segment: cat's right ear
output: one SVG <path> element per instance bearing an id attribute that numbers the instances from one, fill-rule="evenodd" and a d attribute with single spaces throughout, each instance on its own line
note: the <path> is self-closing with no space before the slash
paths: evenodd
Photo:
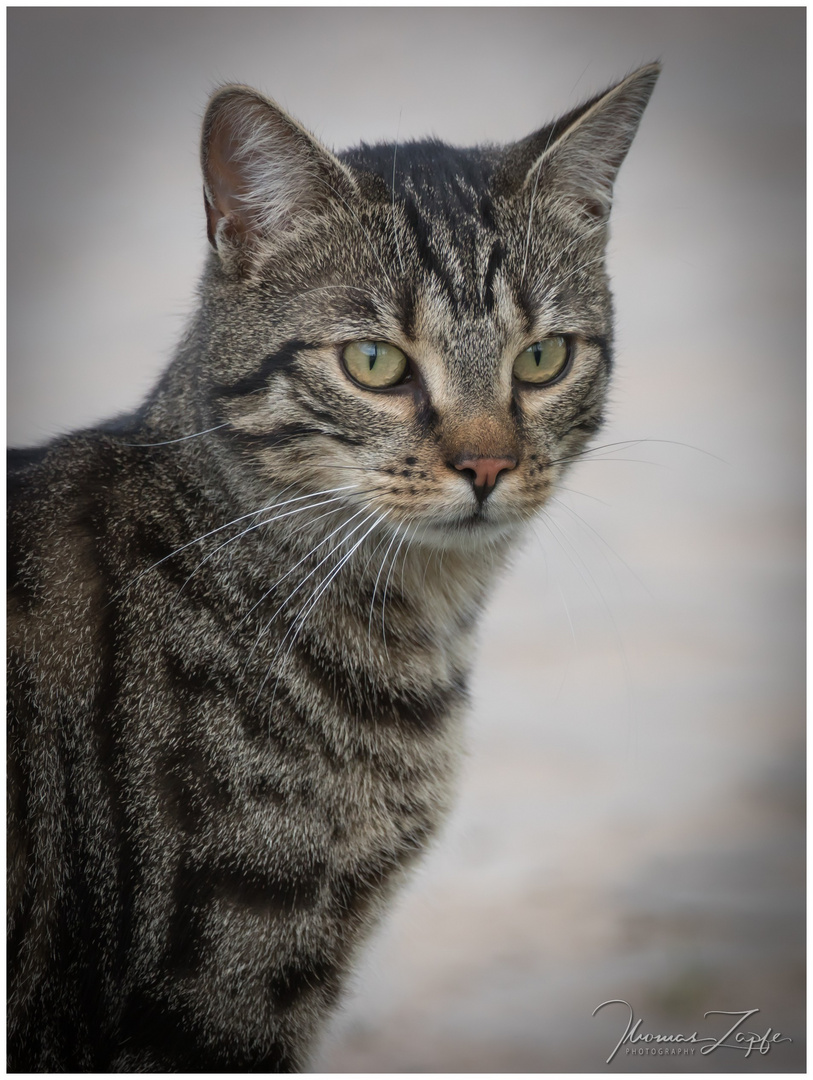
<path id="1" fill-rule="evenodd" d="M 262 241 L 295 229 L 335 198 L 348 199 L 356 188 L 352 176 L 336 157 L 278 105 L 250 88 L 233 85 L 218 90 L 209 102 L 203 122 L 201 154 L 208 239 L 226 265 L 245 264 Z"/>

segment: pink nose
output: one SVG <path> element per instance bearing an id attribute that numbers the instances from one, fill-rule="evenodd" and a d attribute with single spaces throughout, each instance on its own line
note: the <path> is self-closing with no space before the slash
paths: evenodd
<path id="1" fill-rule="evenodd" d="M 467 474 L 472 483 L 477 500 L 482 503 L 494 487 L 500 474 L 504 471 L 513 470 L 518 463 L 514 457 L 481 457 L 471 456 L 454 461 L 455 468 Z"/>

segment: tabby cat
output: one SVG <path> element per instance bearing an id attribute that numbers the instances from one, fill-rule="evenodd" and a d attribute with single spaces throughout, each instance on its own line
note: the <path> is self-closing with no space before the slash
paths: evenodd
<path id="1" fill-rule="evenodd" d="M 9 1067 L 16 1071 L 299 1071 L 336 1004 L 357 953 L 398 883 L 442 822 L 455 778 L 478 618 L 497 574 L 523 531 L 600 425 L 611 364 L 612 317 L 604 255 L 613 184 L 659 73 L 651 64 L 544 129 L 513 145 L 459 149 L 434 141 L 359 147 L 335 156 L 278 106 L 246 86 L 226 86 L 212 96 L 203 123 L 202 162 L 209 252 L 196 315 L 167 372 L 138 412 L 10 457 Z"/>

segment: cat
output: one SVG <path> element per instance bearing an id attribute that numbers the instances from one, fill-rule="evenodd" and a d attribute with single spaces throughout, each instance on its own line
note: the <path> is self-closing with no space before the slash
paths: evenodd
<path id="1" fill-rule="evenodd" d="M 613 185 L 659 73 L 653 63 L 517 144 L 459 149 L 432 140 L 330 152 L 275 103 L 245 86 L 217 90 L 204 115 L 201 155 L 209 252 L 197 311 L 172 363 L 138 412 L 33 449 L 11 452 L 9 482 L 9 1069 L 16 1071 L 298 1071 L 305 1068 L 363 943 L 408 869 L 443 822 L 453 791 L 478 620 L 491 588 L 524 531 L 601 424 L 612 353 L 612 312 L 604 256 Z"/>

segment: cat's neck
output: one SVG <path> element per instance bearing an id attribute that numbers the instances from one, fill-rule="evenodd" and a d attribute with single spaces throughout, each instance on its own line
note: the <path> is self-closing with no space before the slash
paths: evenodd
<path id="1" fill-rule="evenodd" d="M 368 533 L 363 524 L 353 538 L 342 542 L 343 530 L 328 518 L 318 523 L 321 528 L 305 529 L 293 518 L 271 522 L 257 542 L 268 553 L 264 586 L 282 623 L 290 626 L 289 640 L 317 635 L 325 648 L 334 649 L 333 641 L 339 641 L 341 650 L 363 659 L 384 676 L 391 664 L 403 662 L 406 672 L 420 654 L 432 653 L 439 678 L 445 670 L 463 671 L 470 667 L 474 637 L 482 608 L 508 559 L 513 544 L 469 546 L 469 550 L 428 546 L 406 530 L 377 527 Z M 354 551 L 353 541 L 365 537 Z"/>

